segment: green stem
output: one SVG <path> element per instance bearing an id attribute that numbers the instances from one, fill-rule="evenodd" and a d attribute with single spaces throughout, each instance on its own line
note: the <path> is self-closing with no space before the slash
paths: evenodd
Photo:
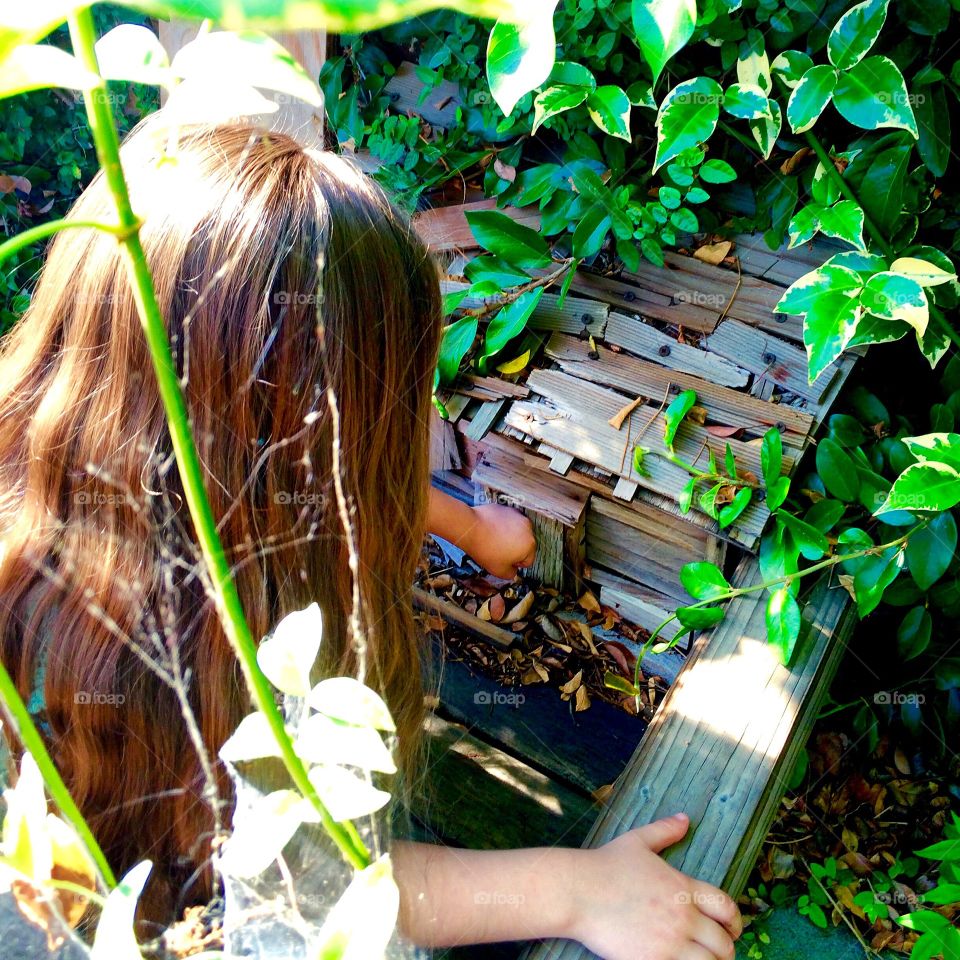
<path id="1" fill-rule="evenodd" d="M 115 888 L 117 882 L 106 857 L 60 775 L 32 718 L 12 679 L 5 666 L 0 661 L 0 702 L 4 705 L 17 735 L 26 750 L 30 753 L 37 765 L 48 791 L 64 817 L 71 825 L 100 873 L 103 884 L 109 889 Z"/>
<path id="2" fill-rule="evenodd" d="M 728 591 L 710 598 L 689 605 L 690 609 L 700 608 L 731 600 L 738 597 L 776 586 L 786 584 L 846 561 L 881 552 L 906 543 L 910 536 L 919 530 L 927 526 L 929 521 L 923 521 L 910 529 L 907 533 L 890 542 L 861 549 L 847 554 L 835 555 L 797 572 L 757 583 L 746 587 L 732 588 Z M 678 616 L 674 612 L 659 624 L 644 644 L 637 659 L 634 677 L 634 686 L 638 687 L 640 668 L 643 658 L 650 650 L 660 634 Z M 676 635 L 670 645 L 680 636 L 688 630 L 684 629 Z"/>
<path id="3" fill-rule="evenodd" d="M 334 822 L 309 779 L 305 765 L 296 752 L 274 697 L 273 690 L 256 661 L 257 646 L 246 619 L 204 487 L 201 463 L 190 426 L 186 402 L 179 383 L 166 332 L 139 233 L 140 222 L 133 211 L 121 165 L 117 132 L 104 80 L 85 93 L 86 110 L 99 162 L 117 210 L 127 271 L 153 363 L 186 500 L 207 569 L 223 628 L 240 662 L 255 705 L 265 715 L 294 784 L 315 808 L 325 829 L 348 862 L 359 870 L 368 865 L 371 858 L 353 824 Z M 100 75 L 95 50 L 96 35 L 90 8 L 78 9 L 68 20 L 75 55 L 88 70 Z"/>
<path id="4" fill-rule="evenodd" d="M 118 227 L 94 221 L 89 221 L 58 219 L 28 229 L 0 244 L 0 264 L 4 261 L 26 247 L 43 240 L 52 235 L 62 230 L 74 228 L 87 228 L 96 229 L 118 235 L 120 231 Z"/>

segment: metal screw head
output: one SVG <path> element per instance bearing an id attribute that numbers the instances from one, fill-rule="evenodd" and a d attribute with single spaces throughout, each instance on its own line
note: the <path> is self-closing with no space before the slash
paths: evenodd
<path id="1" fill-rule="evenodd" d="M 658 350 L 658 354 L 663 357 L 668 357 L 671 353 L 671 347 L 666 344 L 662 344 Z"/>
<path id="2" fill-rule="evenodd" d="M 589 326 L 592 321 L 592 319 L 590 315 L 584 312 L 581 316 L 581 323 L 584 327 Z"/>
<path id="3" fill-rule="evenodd" d="M 771 352 L 767 351 L 762 354 L 761 359 L 765 364 L 771 365 L 775 363 L 777 359 L 776 355 Z"/>

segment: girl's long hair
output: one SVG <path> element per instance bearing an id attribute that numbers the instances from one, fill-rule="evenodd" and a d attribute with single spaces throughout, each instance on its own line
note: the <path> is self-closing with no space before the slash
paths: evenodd
<path id="1" fill-rule="evenodd" d="M 367 682 L 382 691 L 397 719 L 401 752 L 411 755 L 422 720 L 421 653 L 412 617 L 411 584 L 422 541 L 428 484 L 428 417 L 441 320 L 437 272 L 423 246 L 381 192 L 344 161 L 304 149 L 289 137 L 240 124 L 179 130 L 172 138 L 149 119 L 127 140 L 122 155 L 135 209 L 146 218 L 141 235 L 182 382 L 212 505 L 253 635 L 265 636 L 283 615 L 318 600 L 324 614 L 323 665 L 326 673 L 356 673 L 359 655 L 347 633 L 352 585 L 332 481 L 332 422 L 325 389 L 332 387 L 339 404 L 341 463 L 359 554 Z M 25 698 L 42 689 L 45 729 L 57 766 L 117 872 L 147 856 L 156 862 L 144 914 L 164 922 L 184 904 L 209 895 L 211 821 L 201 763 L 191 747 L 177 694 L 147 663 L 180 663 L 190 704 L 211 757 L 250 707 L 239 668 L 209 596 L 121 246 L 112 235 L 75 228 L 56 236 L 27 314 L 8 337 L 0 354 L 0 653 Z M 114 217 L 106 183 L 99 173 L 71 212 L 72 218 L 110 222 Z"/>

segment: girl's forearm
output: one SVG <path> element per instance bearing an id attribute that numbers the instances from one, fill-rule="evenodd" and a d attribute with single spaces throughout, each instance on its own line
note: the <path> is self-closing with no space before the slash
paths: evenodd
<path id="1" fill-rule="evenodd" d="M 440 537 L 468 552 L 471 541 L 470 535 L 476 525 L 476 517 L 471 506 L 432 487 L 429 489 L 427 516 L 427 531 Z"/>
<path id="2" fill-rule="evenodd" d="M 568 936 L 572 926 L 573 901 L 570 892 L 575 857 L 583 851 L 560 848 L 541 848 L 500 851 L 464 850 L 419 843 L 396 843 L 393 848 L 394 873 L 401 893 L 400 931 L 419 946 L 432 947 Z"/>

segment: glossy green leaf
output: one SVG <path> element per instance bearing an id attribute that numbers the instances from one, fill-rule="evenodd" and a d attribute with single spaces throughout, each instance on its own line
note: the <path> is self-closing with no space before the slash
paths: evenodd
<path id="1" fill-rule="evenodd" d="M 577 225 L 572 238 L 573 255 L 581 259 L 586 259 L 596 254 L 600 249 L 612 225 L 612 219 L 607 209 L 601 205 L 595 205 L 588 209 Z"/>
<path id="2" fill-rule="evenodd" d="M 697 23 L 696 0 L 632 0 L 631 10 L 634 38 L 651 71 L 653 82 L 657 80 L 666 63 L 685 45 L 692 35 Z"/>
<path id="3" fill-rule="evenodd" d="M 803 132 L 813 127 L 822 112 L 830 101 L 836 86 L 838 77 L 836 68 L 826 65 L 818 65 L 810 68 L 803 76 L 794 88 L 787 105 L 787 118 L 792 130 L 796 133 Z"/>
<path id="4" fill-rule="evenodd" d="M 640 692 L 638 688 L 630 681 L 621 675 L 612 671 L 606 671 L 604 675 L 604 686 L 609 689 L 613 689 L 631 696 L 638 696 Z"/>
<path id="5" fill-rule="evenodd" d="M 710 600 L 723 595 L 732 588 L 720 569 L 714 564 L 705 561 L 686 564 L 680 571 L 680 581 L 687 592 L 697 600 Z"/>
<path id="6" fill-rule="evenodd" d="M 819 442 L 816 452 L 816 465 L 817 471 L 828 493 L 840 500 L 851 502 L 856 501 L 859 488 L 859 478 L 852 458 L 836 441 L 829 437 L 825 437 Z"/>
<path id="7" fill-rule="evenodd" d="M 581 86 L 563 85 L 554 85 L 548 87 L 536 96 L 534 103 L 534 118 L 531 133 L 535 134 L 546 119 L 576 107 L 585 102 L 590 94 L 589 88 Z"/>
<path id="8" fill-rule="evenodd" d="M 929 320 L 929 305 L 923 288 L 914 278 L 891 272 L 879 272 L 869 279 L 860 295 L 860 305 L 867 311 L 877 317 L 887 320 L 898 320 L 906 323 L 916 330 L 921 337 L 925 331 Z"/>
<path id="9" fill-rule="evenodd" d="M 833 65 L 842 70 L 847 70 L 859 62 L 873 46 L 884 24 L 889 0 L 867 0 L 849 9 L 836 23 L 829 36 L 827 46 L 828 58 Z"/>
<path id="10" fill-rule="evenodd" d="M 471 347 L 476 336 L 478 325 L 478 317 L 467 315 L 444 328 L 442 335 L 438 361 L 438 370 L 440 382 L 445 385 L 451 385 L 455 380 L 462 360 Z"/>
<path id="11" fill-rule="evenodd" d="M 599 128 L 609 134 L 629 142 L 631 138 L 630 131 L 630 112 L 632 105 L 624 90 L 616 85 L 605 85 L 597 88 L 587 99 L 587 106 L 590 117 Z"/>
<path id="12" fill-rule="evenodd" d="M 897 128 L 909 131 L 915 138 L 919 134 L 902 74 L 892 60 L 882 56 L 872 56 L 860 61 L 850 69 L 840 75 L 834 94 L 833 101 L 838 111 L 850 123 L 868 130 L 887 128 Z"/>
<path id="13" fill-rule="evenodd" d="M 785 50 L 780 53 L 771 64 L 771 71 L 779 76 L 783 83 L 790 89 L 794 88 L 801 78 L 810 68 L 814 66 L 813 61 L 807 53 L 797 50 Z"/>
<path id="14" fill-rule="evenodd" d="M 678 620 L 684 628 L 695 630 L 707 629 L 717 624 L 724 618 L 725 612 L 722 607 L 678 607 L 675 612 Z"/>
<path id="15" fill-rule="evenodd" d="M 960 470 L 960 433 L 932 433 L 920 436 L 902 438 L 903 442 L 913 456 L 922 461 L 930 461 L 947 464 Z"/>
<path id="16" fill-rule="evenodd" d="M 932 619 L 928 610 L 922 606 L 915 606 L 905 615 L 898 628 L 897 635 L 897 642 L 898 652 L 903 660 L 909 660 L 921 655 L 929 645 L 932 633 Z"/>
<path id="17" fill-rule="evenodd" d="M 678 504 L 682 514 L 688 513 L 691 507 L 696 485 L 696 477 L 691 477 L 684 486 L 678 498 Z"/>
<path id="18" fill-rule="evenodd" d="M 920 512 L 948 510 L 960 502 L 960 473 L 952 467 L 942 463 L 932 462 L 921 462 L 908 467 L 895 481 L 883 502 L 873 514 L 880 517 L 888 511 L 907 510 Z"/>
<path id="19" fill-rule="evenodd" d="M 510 116 L 520 98 L 542 85 L 550 75 L 555 63 L 556 43 L 553 26 L 553 14 L 557 0 L 546 0 L 539 4 L 536 14 L 528 22 L 518 24 L 500 21 L 494 24 L 488 37 L 486 64 L 487 77 L 494 100 L 506 116 Z"/>
<path id="20" fill-rule="evenodd" d="M 782 123 L 782 113 L 778 102 L 774 100 L 768 100 L 768 112 L 766 116 L 748 121 L 749 126 L 756 142 L 764 159 L 769 159 L 781 131 Z"/>
<path id="21" fill-rule="evenodd" d="M 731 502 L 720 507 L 717 517 L 718 523 L 721 529 L 725 529 L 734 523 L 749 505 L 753 495 L 753 490 L 748 487 L 742 487 L 736 493 Z"/>
<path id="22" fill-rule="evenodd" d="M 510 340 L 517 336 L 525 329 L 528 319 L 536 308 L 544 292 L 544 287 L 538 287 L 522 294 L 515 300 L 500 309 L 487 325 L 484 338 L 484 356 L 492 356 L 505 347 Z"/>
<path id="23" fill-rule="evenodd" d="M 769 110 L 768 99 L 764 92 L 757 86 L 749 84 L 734 83 L 729 86 L 723 95 L 723 109 L 738 119 L 756 119 L 766 116 Z"/>
<path id="24" fill-rule="evenodd" d="M 801 611 L 793 594 L 785 587 L 781 587 L 770 594 L 767 603 L 765 615 L 768 642 L 776 648 L 782 663 L 789 664 L 799 635 L 801 624 Z"/>
<path id="25" fill-rule="evenodd" d="M 668 93 L 660 107 L 657 118 L 657 148 L 653 171 L 675 158 L 685 150 L 708 140 L 716 127 L 723 95 L 722 89 L 716 81 L 706 77 L 698 77 L 679 84 Z"/>
<path id="26" fill-rule="evenodd" d="M 686 416 L 695 404 L 697 398 L 694 390 L 684 390 L 668 406 L 664 414 L 664 445 L 668 448 L 672 449 L 678 429 Z"/>
<path id="27" fill-rule="evenodd" d="M 472 284 L 476 284 L 491 281 L 500 289 L 526 283 L 531 279 L 528 274 L 517 269 L 501 257 L 494 255 L 484 255 L 473 258 L 464 266 L 464 275 Z"/>
<path id="28" fill-rule="evenodd" d="M 51 44 L 16 46 L 0 63 L 0 97 L 7 97 L 41 88 L 56 87 L 80 90 L 90 89 L 99 82 L 98 76 L 88 70 L 72 55 Z"/>
<path id="29" fill-rule="evenodd" d="M 922 590 L 927 591 L 946 573 L 956 553 L 958 534 L 957 525 L 951 512 L 944 512 L 933 517 L 927 526 L 911 534 L 906 545 L 906 561 L 913 579 Z"/>
<path id="30" fill-rule="evenodd" d="M 782 470 L 782 439 L 780 431 L 775 427 L 771 427 L 764 434 L 761 445 L 761 468 L 764 484 L 769 487 L 780 477 Z"/>
<path id="31" fill-rule="evenodd" d="M 152 863 L 146 860 L 139 863 L 126 873 L 117 887 L 109 893 L 97 924 L 96 933 L 89 960 L 142 960 L 142 954 L 134 930 L 134 922 L 139 898 L 152 868 Z"/>
<path id="32" fill-rule="evenodd" d="M 550 252 L 546 242 L 536 231 L 514 220 L 501 212 L 492 210 L 468 211 L 465 216 L 472 232 L 479 244 L 487 250 L 503 258 L 506 262 L 523 269 L 539 269 L 551 264 Z"/>
<path id="33" fill-rule="evenodd" d="M 943 267 L 921 258 L 911 257 L 901 257 L 894 260 L 890 266 L 890 272 L 911 278 L 924 287 L 935 286 L 957 280 L 956 271 L 944 269 Z"/>
<path id="34" fill-rule="evenodd" d="M 699 169 L 698 173 L 701 179 L 706 182 L 718 184 L 730 182 L 737 178 L 737 174 L 734 168 L 728 163 L 721 159 L 711 159 L 704 162 Z"/>
<path id="35" fill-rule="evenodd" d="M 784 511 L 780 511 L 776 516 L 778 524 L 788 531 L 800 552 L 807 559 L 813 561 L 821 559 L 829 550 L 829 543 L 825 535 L 814 527 L 802 520 Z"/>
<path id="36" fill-rule="evenodd" d="M 925 87 L 915 98 L 913 105 L 914 113 L 918 128 L 918 148 L 923 161 L 933 175 L 938 178 L 944 176 L 951 156 L 951 113 L 944 84 L 936 84 Z"/>

